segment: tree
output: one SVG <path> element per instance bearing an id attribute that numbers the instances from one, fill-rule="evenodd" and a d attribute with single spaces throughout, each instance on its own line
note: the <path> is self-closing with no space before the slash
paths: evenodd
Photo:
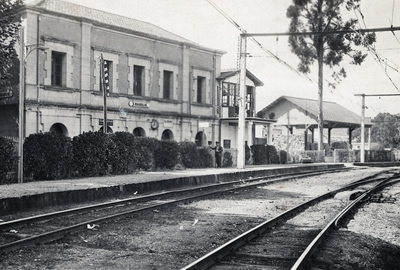
<path id="1" fill-rule="evenodd" d="M 310 73 L 310 67 L 316 60 L 318 64 L 318 105 L 319 150 L 322 150 L 323 144 L 323 66 L 326 65 L 333 70 L 332 78 L 336 81 L 330 84 L 333 88 L 346 74 L 344 68 L 339 66 L 346 54 L 352 59 L 351 63 L 359 65 L 363 62 L 367 55 L 358 50 L 352 49 L 353 45 L 358 46 L 370 46 L 376 41 L 376 37 L 374 33 L 360 33 L 355 30 L 358 22 L 355 18 L 344 21 L 341 13 L 346 10 L 349 11 L 359 9 L 360 0 L 293 0 L 293 4 L 287 9 L 287 17 L 291 19 L 289 30 L 291 33 L 308 32 L 322 32 L 327 34 L 293 35 L 289 36 L 289 44 L 292 51 L 299 57 L 300 61 L 298 68 L 300 72 L 306 73 Z M 348 33 L 329 34 L 328 31 L 339 30 L 348 30 L 353 28 L 354 32 Z"/>
<path id="2" fill-rule="evenodd" d="M 0 86 L 5 85 L 11 75 L 10 70 L 13 66 L 15 62 L 14 60 L 17 59 L 17 54 L 15 50 L 15 46 L 19 38 L 20 15 L 16 12 L 23 6 L 23 0 L 1 0 L 0 3 L 0 64 Z"/>
<path id="3" fill-rule="evenodd" d="M 389 113 L 380 113 L 372 119 L 373 125 L 371 129 L 371 142 L 378 143 L 385 147 L 390 148 L 394 148 L 399 147 L 400 141 L 400 117 L 396 115 L 393 115 Z M 358 128 L 353 131 L 354 138 L 360 141 L 361 131 L 362 129 Z M 365 131 L 365 140 L 368 141 L 368 133 L 369 132 Z"/>
<path id="4" fill-rule="evenodd" d="M 399 143 L 399 117 L 396 116 L 389 113 L 380 113 L 372 120 L 374 124 L 371 131 L 371 141 L 382 143 L 385 147 L 392 148 L 396 148 Z"/>

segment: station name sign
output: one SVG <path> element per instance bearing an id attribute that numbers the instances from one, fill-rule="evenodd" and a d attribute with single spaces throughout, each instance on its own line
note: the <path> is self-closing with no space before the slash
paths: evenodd
<path id="1" fill-rule="evenodd" d="M 145 108 L 149 108 L 149 104 L 141 102 L 137 102 L 129 101 L 128 104 L 130 107 L 136 107 Z"/>

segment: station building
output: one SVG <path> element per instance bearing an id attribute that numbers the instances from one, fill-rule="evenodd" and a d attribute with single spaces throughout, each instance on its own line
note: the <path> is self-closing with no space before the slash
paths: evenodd
<path id="1" fill-rule="evenodd" d="M 73 137 L 85 132 L 102 130 L 104 123 L 104 111 L 106 111 L 108 132 L 124 131 L 133 133 L 137 136 L 146 136 L 162 140 L 191 141 L 200 146 L 206 145 L 208 141 L 220 141 L 225 148 L 232 149 L 236 148 L 237 120 L 237 106 L 236 101 L 238 88 L 237 71 L 221 72 L 221 59 L 225 52 L 202 46 L 149 23 L 58 0 L 41 0 L 28 3 L 21 12 L 22 26 L 21 48 L 16 48 L 20 55 L 20 62 L 25 65 L 25 76 L 16 81 L 24 83 L 25 95 L 18 97 L 18 85 L 11 85 L 10 89 L 14 92 L 14 97 L 0 100 L 0 136 L 17 137 L 19 126 L 17 121 L 20 108 L 18 102 L 19 98 L 23 98 L 25 119 L 24 125 L 25 137 L 31 134 L 50 131 Z M 257 136 L 255 124 L 260 124 L 262 129 L 266 129 L 269 121 L 254 118 L 255 114 L 256 87 L 263 84 L 252 74 L 247 71 L 247 125 L 246 140 L 252 144 Z M 107 95 L 103 95 L 100 77 L 100 56 L 106 61 L 109 68 L 110 88 Z"/>

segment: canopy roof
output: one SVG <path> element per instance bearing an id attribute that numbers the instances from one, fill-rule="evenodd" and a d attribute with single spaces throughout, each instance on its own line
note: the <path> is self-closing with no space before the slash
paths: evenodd
<path id="1" fill-rule="evenodd" d="M 332 102 L 324 101 L 323 106 L 324 128 L 356 128 L 361 126 L 361 117 L 355 113 L 336 103 Z M 265 115 L 266 112 L 273 111 L 275 107 L 279 105 L 284 102 L 288 102 L 297 108 L 297 109 L 313 119 L 317 122 L 318 116 L 318 101 L 309 99 L 292 97 L 286 96 L 281 96 L 269 105 L 260 111 L 257 115 Z M 365 127 L 371 127 L 372 123 L 369 121 L 365 123 Z M 298 124 L 299 127 L 304 127 L 305 123 L 301 123 L 303 124 Z"/>
<path id="2" fill-rule="evenodd" d="M 240 73 L 240 69 L 231 69 L 229 70 L 225 70 L 221 71 L 221 73 L 219 77 L 217 77 L 217 80 L 223 80 L 230 77 L 235 76 L 235 75 Z M 246 68 L 246 76 L 253 82 L 256 87 L 264 85 L 262 81 L 259 79 L 253 74 L 248 70 Z"/>

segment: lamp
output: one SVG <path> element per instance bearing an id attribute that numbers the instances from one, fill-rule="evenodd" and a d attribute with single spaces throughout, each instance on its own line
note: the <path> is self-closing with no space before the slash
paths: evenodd
<path id="1" fill-rule="evenodd" d="M 21 29 L 21 56 L 22 62 L 20 65 L 20 76 L 19 99 L 19 126 L 18 149 L 18 183 L 23 183 L 24 179 L 23 164 L 23 148 L 25 128 L 25 100 L 26 72 L 26 61 L 29 54 L 36 50 L 40 50 L 43 51 L 49 49 L 49 48 L 39 44 L 27 45 L 24 44 L 24 36 L 23 29 Z"/>

